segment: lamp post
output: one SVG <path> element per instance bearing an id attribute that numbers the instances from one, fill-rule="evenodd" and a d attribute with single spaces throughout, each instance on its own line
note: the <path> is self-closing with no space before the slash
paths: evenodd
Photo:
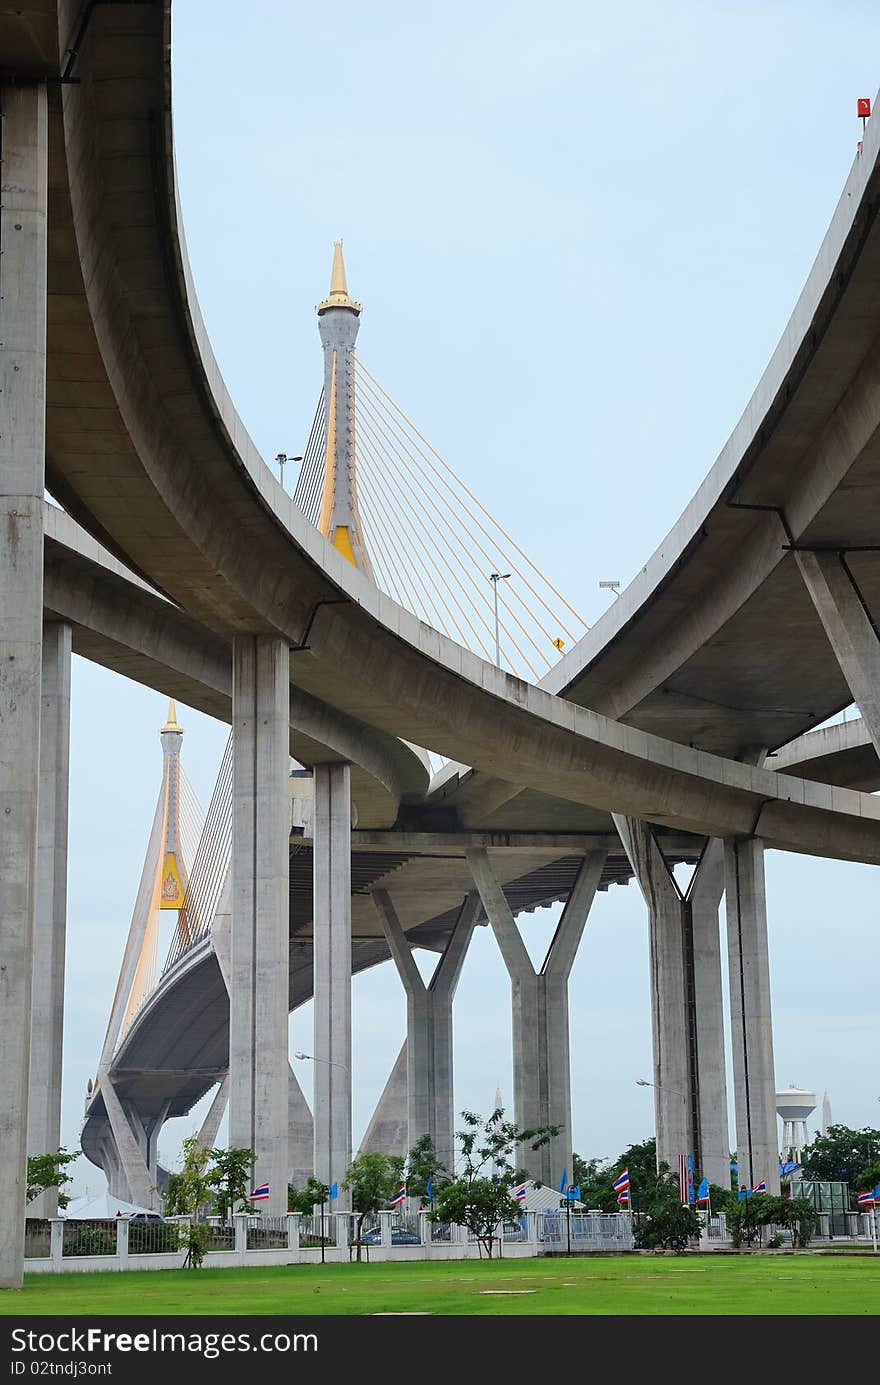
<path id="1" fill-rule="evenodd" d="M 493 572 L 489 574 L 489 580 L 493 583 L 494 595 L 494 610 L 495 632 L 496 658 L 496 667 L 501 668 L 499 623 L 499 615 L 498 584 L 500 580 L 505 580 L 511 577 L 511 573 L 505 573 Z"/>
<path id="2" fill-rule="evenodd" d="M 340 1067 L 347 1072 L 349 1068 L 335 1060 L 331 1060 L 322 1058 L 318 1058 L 313 1055 L 300 1051 L 293 1051 L 293 1057 L 299 1060 L 307 1060 L 327 1063 L 331 1065 Z"/>
<path id="3" fill-rule="evenodd" d="M 305 1060 L 325 1063 L 333 1066 L 337 1066 L 347 1073 L 349 1068 L 335 1060 L 324 1059 L 298 1050 L 293 1050 L 293 1057 L 298 1060 Z M 325 1263 L 324 1212 L 325 1200 L 322 1196 L 321 1209 L 321 1264 Z M 322 1181 L 322 1187 L 326 1188 Z"/>
<path id="4" fill-rule="evenodd" d="M 284 486 L 284 467 L 287 462 L 298 463 L 303 460 L 303 456 L 289 456 L 286 453 L 280 452 L 276 455 L 275 459 L 279 466 L 279 479 L 283 490 Z"/>

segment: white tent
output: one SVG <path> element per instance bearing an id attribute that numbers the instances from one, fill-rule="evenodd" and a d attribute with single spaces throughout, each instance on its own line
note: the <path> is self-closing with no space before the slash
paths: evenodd
<path id="1" fill-rule="evenodd" d="M 530 1211 L 548 1211 L 557 1210 L 565 1205 L 564 1199 L 557 1189 L 547 1185 L 537 1186 L 529 1179 L 526 1183 L 526 1191 L 525 1208 Z M 585 1210 L 584 1203 L 573 1199 L 570 1205 L 572 1211 L 580 1211 Z"/>
<path id="2" fill-rule="evenodd" d="M 73 1198 L 65 1209 L 59 1211 L 59 1217 L 74 1220 L 88 1220 L 115 1219 L 118 1211 L 122 1217 L 128 1218 L 135 1214 L 145 1213 L 154 1218 L 160 1215 L 156 1210 L 142 1207 L 121 1199 L 113 1199 L 108 1191 L 95 1195 L 89 1195 Z"/>

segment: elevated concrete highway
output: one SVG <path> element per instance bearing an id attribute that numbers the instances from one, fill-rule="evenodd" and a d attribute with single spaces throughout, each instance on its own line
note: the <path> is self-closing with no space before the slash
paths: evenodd
<path id="1" fill-rule="evenodd" d="M 504 675 L 419 623 L 371 586 L 303 519 L 262 462 L 228 397 L 202 324 L 183 246 L 174 175 L 170 90 L 169 5 L 95 8 L 77 59 L 78 85 L 63 87 L 60 117 L 50 121 L 50 198 L 55 213 L 48 265 L 47 484 L 65 508 L 109 549 L 207 628 L 228 640 L 243 631 L 283 637 L 290 648 L 293 685 L 364 723 L 531 789 L 681 829 L 718 835 L 757 835 L 782 848 L 872 860 L 880 858 L 880 810 L 870 801 L 796 784 L 622 727 Z M 836 224 L 820 265 L 830 276 L 836 236 L 850 260 L 857 245 L 875 247 L 872 235 L 860 236 L 875 180 L 870 140 L 851 188 L 849 227 Z"/>

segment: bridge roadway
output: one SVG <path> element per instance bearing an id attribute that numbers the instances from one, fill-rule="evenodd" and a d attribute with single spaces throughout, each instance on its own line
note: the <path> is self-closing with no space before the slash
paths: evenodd
<path id="1" fill-rule="evenodd" d="M 201 321 L 180 232 L 172 147 L 168 5 L 95 8 L 76 64 L 80 84 L 62 87 L 49 132 L 50 207 L 47 415 L 47 485 L 65 509 L 109 549 L 209 630 L 227 641 L 242 631 L 280 635 L 290 644 L 293 685 L 365 724 L 534 790 L 681 829 L 721 836 L 757 834 L 771 846 L 856 859 L 880 859 L 880 807 L 869 799 L 785 779 L 681 744 L 698 738 L 686 727 L 673 742 L 621 724 L 500 672 L 417 621 L 365 581 L 301 516 L 261 460 L 230 402 Z M 802 326 L 814 354 L 821 353 L 837 317 L 819 330 L 820 312 L 877 300 L 864 292 L 862 261 L 874 263 L 878 248 L 871 198 L 877 187 L 877 139 L 869 137 L 804 294 L 819 304 Z M 797 658 L 798 688 L 773 704 L 795 707 L 816 684 L 816 699 L 775 739 L 762 729 L 762 747 L 790 738 L 844 702 L 841 675 L 812 678 L 806 661 Z M 721 711 L 739 725 L 723 748 L 755 744 L 756 719 Z M 736 680 L 743 650 L 723 647 L 717 674 Z M 719 467 L 734 472 L 728 449 L 693 506 L 702 516 L 704 491 L 717 491 Z M 746 411 L 760 444 L 771 449 L 759 402 Z M 835 356 L 836 375 L 858 373 L 852 350 Z M 792 625 L 771 601 L 764 620 L 771 629 Z M 732 565 L 728 584 L 742 595 L 741 567 L 751 573 L 750 562 Z M 795 658 L 788 649 L 773 663 L 781 680 Z M 852 524 L 868 510 L 861 487 Z M 855 335 L 867 347 L 866 308 Z M 796 356 L 791 328 L 780 354 Z M 781 477 L 778 462 L 772 475 L 783 488 L 798 468 Z M 573 673 L 584 651 L 568 656 Z M 876 389 L 865 409 L 880 408 Z"/>
<path id="2" fill-rule="evenodd" d="M 871 127 L 791 322 L 732 439 L 678 524 L 635 582 L 538 690 L 499 672 L 423 625 L 369 586 L 300 516 L 257 454 L 225 390 L 198 311 L 179 225 L 170 117 L 169 5 L 94 8 L 76 63 L 79 85 L 51 89 L 49 132 L 50 219 L 47 396 L 47 484 L 61 505 L 115 556 L 176 605 L 219 650 L 241 632 L 279 635 L 290 645 L 293 695 L 378 733 L 377 752 L 397 756 L 392 737 L 427 746 L 474 770 L 450 772 L 433 792 L 464 826 L 532 810 L 520 791 L 651 821 L 672 831 L 761 840 L 784 849 L 872 862 L 880 859 L 880 809 L 873 799 L 846 789 L 806 782 L 745 764 L 820 722 L 852 697 L 800 576 L 792 546 L 854 548 L 870 544 L 877 482 L 876 293 L 880 256 L 876 223 L 878 137 Z M 53 75 L 60 69 L 52 3 L 36 4 L 27 13 L 0 5 L 0 32 L 13 69 Z M 867 550 L 850 556 L 864 600 L 873 615 L 878 597 L 876 558 Z M 79 8 L 62 0 L 57 9 L 66 48 Z M 400 801 L 418 773 L 398 761 Z M 229 699 L 218 676 L 213 696 Z"/>

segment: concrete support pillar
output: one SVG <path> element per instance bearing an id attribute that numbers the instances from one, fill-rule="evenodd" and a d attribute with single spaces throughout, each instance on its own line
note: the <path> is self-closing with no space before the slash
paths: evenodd
<path id="1" fill-rule="evenodd" d="M 708 842 L 703 856 L 691 881 L 685 900 L 690 909 L 691 938 L 684 939 L 692 960 L 692 975 L 689 982 L 686 968 L 687 993 L 692 1013 L 693 1067 L 696 1073 L 696 1097 L 698 1121 L 699 1172 L 711 1182 L 726 1188 L 730 1186 L 730 1138 L 728 1118 L 725 1037 L 719 907 L 724 888 L 724 846 L 718 838 Z"/>
<path id="2" fill-rule="evenodd" d="M 676 1168 L 678 1154 L 693 1154 L 696 1172 L 723 1186 L 729 1186 L 729 1150 L 726 1111 L 726 1086 L 718 908 L 723 887 L 723 851 L 720 841 L 709 841 L 686 892 L 681 891 L 659 848 L 651 824 L 615 815 L 615 823 L 649 911 L 654 1106 L 658 1160 Z"/>
<path id="3" fill-rule="evenodd" d="M 23 1271 L 29 1077 L 39 764 L 43 564 L 42 510 L 45 464 L 47 137 L 46 86 L 24 84 L 0 88 L 0 623 L 0 915 L 4 950 L 0 970 L 0 1069 L 4 1075 L 0 1113 L 0 1287 L 19 1287 Z"/>
<path id="4" fill-rule="evenodd" d="M 142 1138 L 138 1138 L 127 1116 L 107 1070 L 100 1068 L 98 1077 L 115 1145 L 119 1164 L 128 1191 L 121 1195 L 143 1207 L 152 1207 L 155 1199 L 153 1180 L 147 1164 Z M 111 1191 L 118 1196 L 120 1179 L 116 1181 L 118 1186 L 114 1189 L 111 1182 Z"/>
<path id="5" fill-rule="evenodd" d="M 766 1182 L 768 1193 L 779 1194 L 779 1160 L 764 871 L 763 844 L 756 840 L 727 839 L 725 846 L 726 894 L 730 1005 L 739 1182 L 752 1187 L 763 1178 Z"/>
<path id="6" fill-rule="evenodd" d="M 452 1006 L 463 963 L 481 907 L 477 893 L 468 895 L 462 905 L 448 944 L 427 987 L 422 979 L 389 894 L 384 891 L 375 891 L 372 896 L 393 958 L 407 995 L 407 1146 L 410 1150 L 419 1138 L 430 1134 L 439 1162 L 452 1174 L 454 1158 L 453 1050 Z"/>
<path id="7" fill-rule="evenodd" d="M 230 1024 L 230 1146 L 254 1150 L 254 1183 L 269 1182 L 269 1199 L 264 1205 L 268 1215 L 285 1215 L 287 1207 L 288 1147 L 289 859 L 289 650 L 283 639 L 261 636 L 236 636 L 233 645 L 233 723 L 234 745 Z"/>
<path id="8" fill-rule="evenodd" d="M 517 1152 L 518 1163 L 537 1181 L 556 1188 L 563 1172 L 573 1170 L 572 1149 L 568 1002 L 568 979 L 607 855 L 604 851 L 586 855 L 540 972 L 536 974 L 485 849 L 468 851 L 471 871 L 511 979 L 513 1022 L 514 1120 L 521 1129 L 552 1125 L 560 1127 L 559 1134 L 536 1151 L 524 1145 Z"/>
<path id="9" fill-rule="evenodd" d="M 215 1094 L 208 1112 L 199 1131 L 199 1142 L 201 1146 L 213 1148 L 216 1144 L 219 1127 L 228 1104 L 229 1082 L 228 1073 L 221 1082 Z"/>
<path id="10" fill-rule="evenodd" d="M 43 631 L 36 890 L 27 1148 L 29 1156 L 55 1152 L 60 1146 L 67 878 L 71 643 L 71 626 L 53 621 Z M 58 1189 L 47 1190 L 29 1206 L 30 1216 L 55 1217 L 58 1206 Z"/>
<path id="11" fill-rule="evenodd" d="M 351 822 L 350 767 L 346 764 L 328 764 L 315 767 L 314 784 L 315 799 L 313 855 L 314 865 L 314 1164 L 316 1177 L 328 1185 L 339 1184 L 337 1211 L 348 1211 L 349 1198 L 342 1186 L 351 1161 Z"/>
<path id="12" fill-rule="evenodd" d="M 880 756 L 880 634 L 852 572 L 845 553 L 796 552 L 798 565 L 836 657 L 876 750 Z"/>
<path id="13" fill-rule="evenodd" d="M 312 1165 L 314 1149 L 314 1125 L 311 1111 L 292 1068 L 288 1064 L 288 1111 L 289 1133 L 288 1141 L 289 1181 L 298 1189 L 303 1188 L 313 1171 Z"/>
<path id="14" fill-rule="evenodd" d="M 390 1155 L 405 1157 L 410 1147 L 408 1143 L 408 1071 L 407 1040 L 404 1041 L 371 1117 L 361 1143 L 359 1153 L 380 1152 Z"/>

